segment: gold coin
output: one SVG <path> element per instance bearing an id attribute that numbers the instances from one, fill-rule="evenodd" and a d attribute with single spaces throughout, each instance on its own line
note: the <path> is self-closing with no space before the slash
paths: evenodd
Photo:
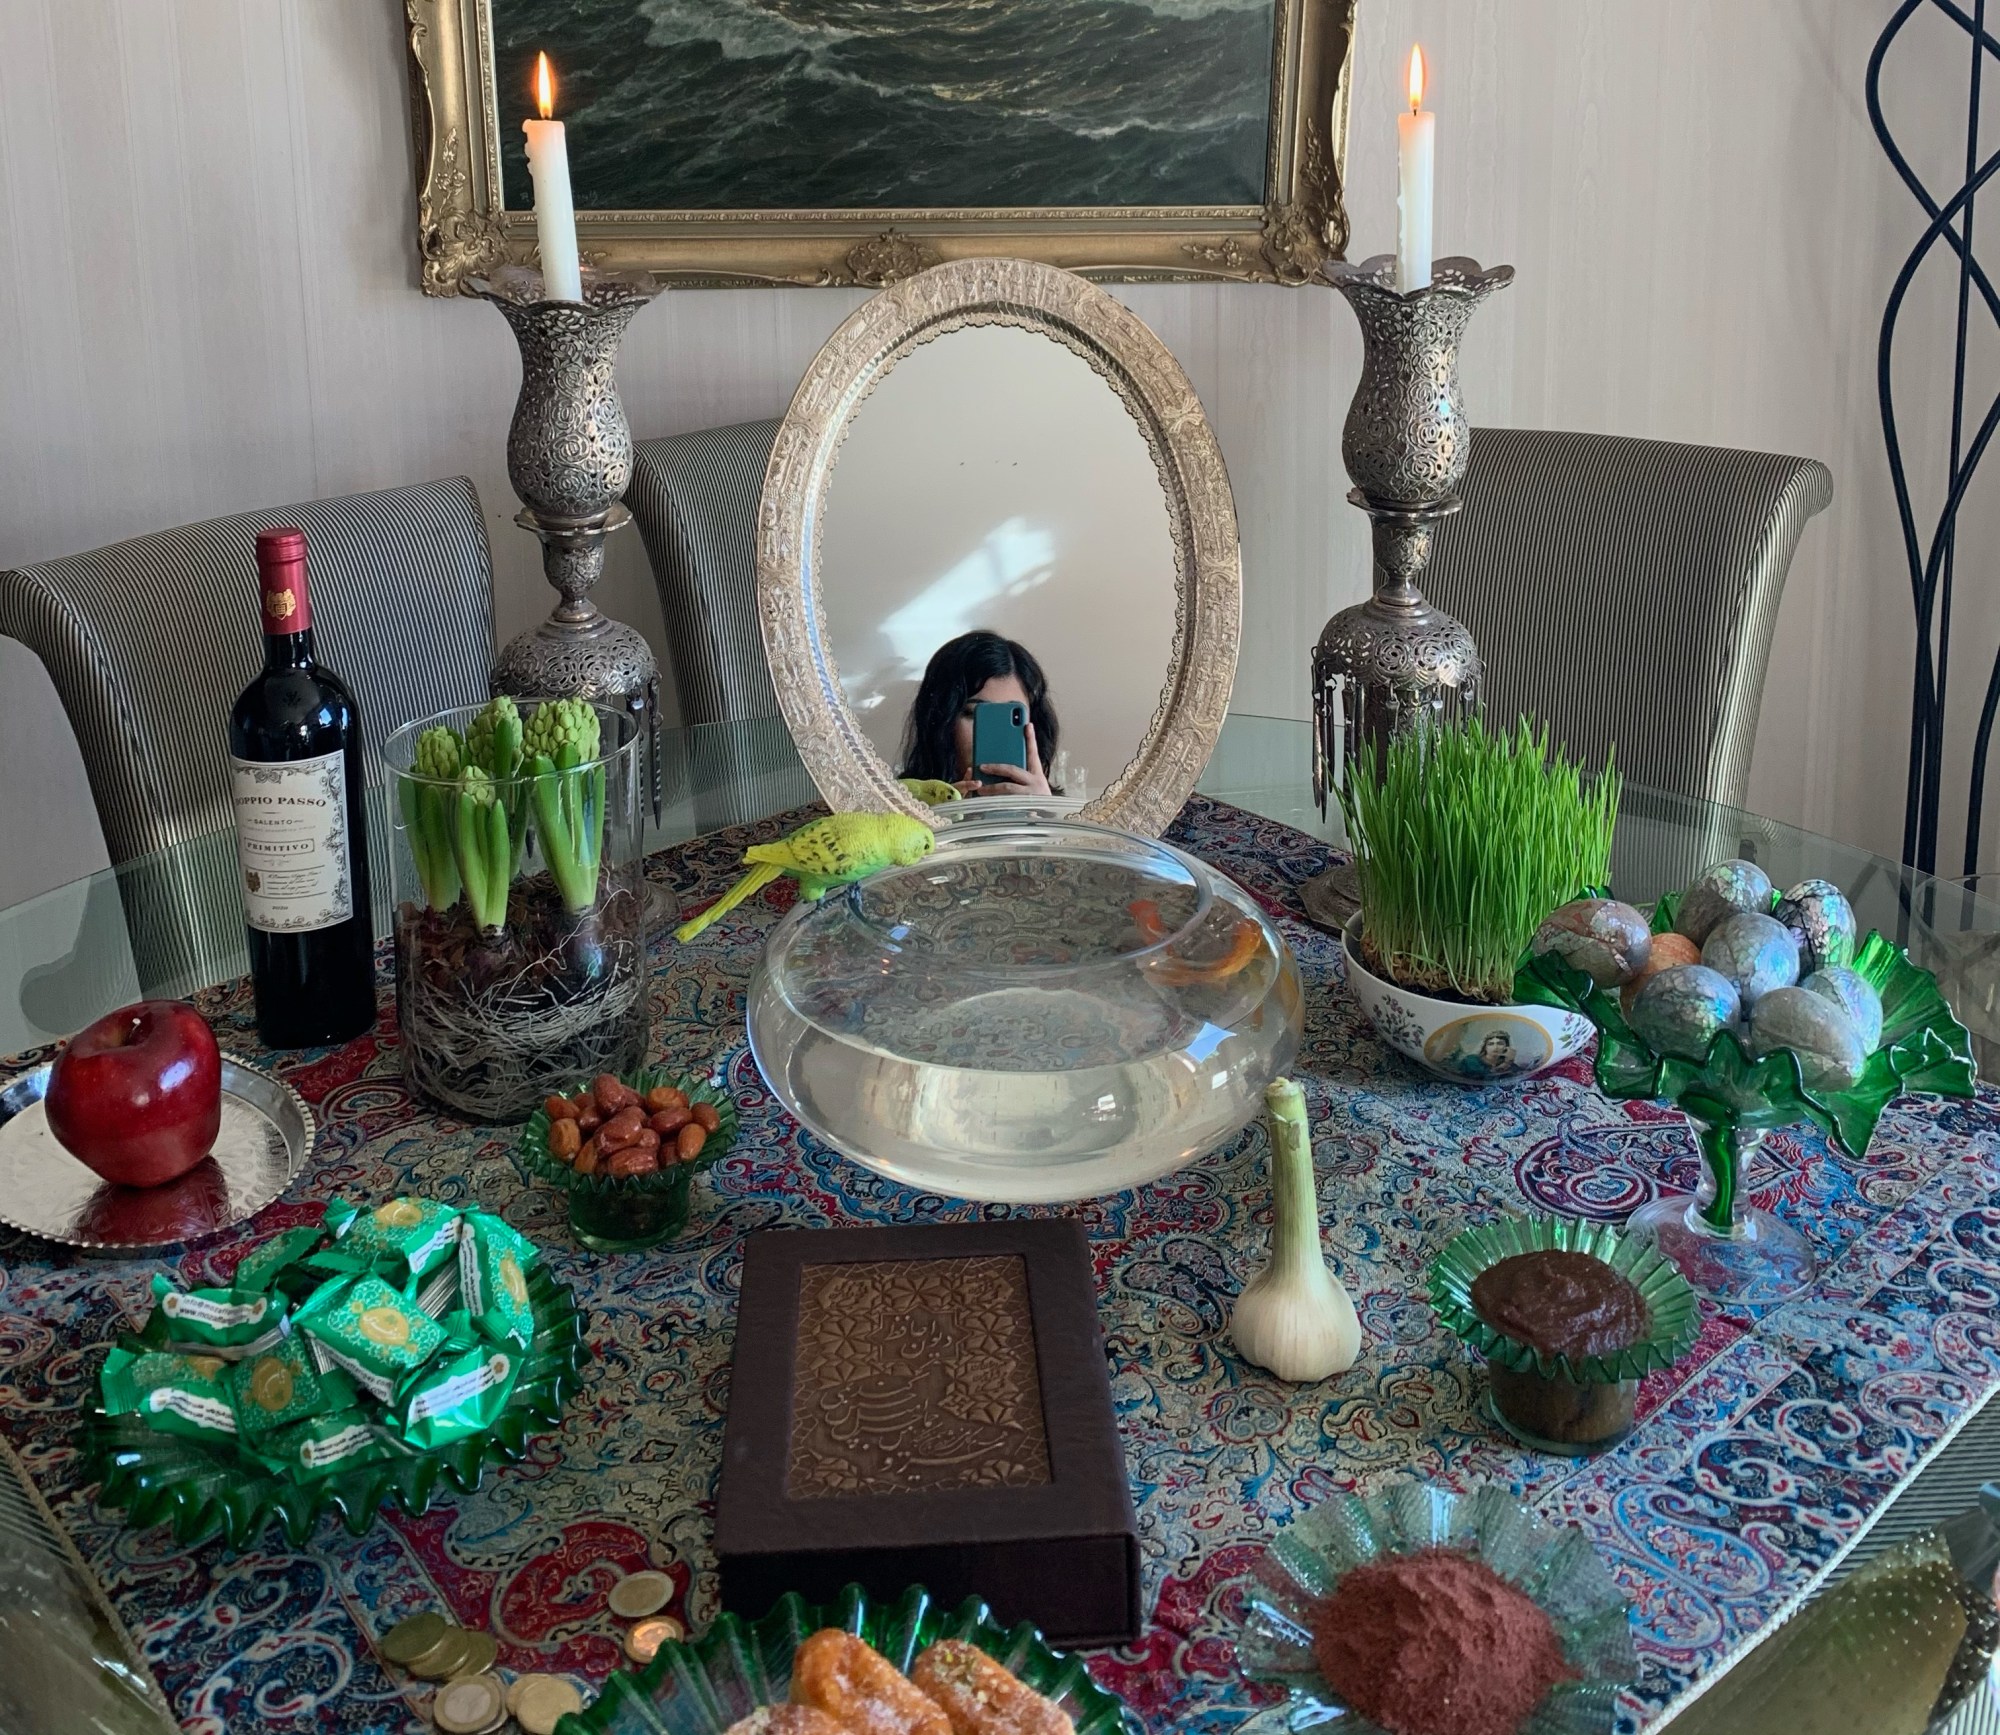
<path id="1" fill-rule="evenodd" d="M 406 1666 L 434 1648 L 451 1628 L 445 1616 L 435 1611 L 425 1611 L 406 1618 L 391 1628 L 381 1641 L 381 1653 L 388 1661 Z"/>
<path id="2" fill-rule="evenodd" d="M 499 1680 L 490 1673 L 482 1672 L 449 1680 L 439 1688 L 433 1701 L 432 1716 L 438 1727 L 449 1735 L 479 1735 L 505 1716 L 505 1692 Z"/>
<path id="3" fill-rule="evenodd" d="M 680 1622 L 671 1616 L 661 1615 L 642 1620 L 625 1633 L 624 1648 L 629 1659 L 640 1664 L 649 1663 L 664 1644 L 682 1639 L 685 1631 Z"/>
<path id="4" fill-rule="evenodd" d="M 518 1680 L 509 1695 L 509 1708 L 527 1735 L 552 1735 L 557 1721 L 565 1715 L 580 1714 L 583 1708 L 582 1696 L 569 1681 L 549 1675 L 531 1675 Z"/>
<path id="5" fill-rule="evenodd" d="M 674 1587 L 671 1578 L 663 1572 L 648 1570 L 634 1573 L 622 1579 L 612 1587 L 607 1600 L 612 1614 L 624 1619 L 636 1619 L 657 1613 L 672 1600 Z"/>
<path id="6" fill-rule="evenodd" d="M 471 1654 L 467 1642 L 473 1635 L 460 1627 L 450 1626 L 436 1645 L 408 1665 L 411 1674 L 423 1680 L 442 1681 L 463 1671 L 463 1663 Z"/>
<path id="7" fill-rule="evenodd" d="M 489 1633 L 478 1631 L 469 1631 L 464 1634 L 465 1654 L 449 1673 L 450 1679 L 483 1674 L 491 1669 L 497 1657 L 498 1645 Z"/>

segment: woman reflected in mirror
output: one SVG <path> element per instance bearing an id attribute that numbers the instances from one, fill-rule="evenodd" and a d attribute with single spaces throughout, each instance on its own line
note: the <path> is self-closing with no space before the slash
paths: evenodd
<path id="1" fill-rule="evenodd" d="M 991 631 L 975 630 L 948 641 L 931 656 L 904 730 L 901 776 L 951 782 L 966 796 L 1055 794 L 1044 768 L 1056 760 L 1059 726 L 1042 667 L 1025 647 Z M 974 765 L 975 721 L 980 704 L 1018 704 L 1025 707 L 1025 765 L 998 762 Z"/>

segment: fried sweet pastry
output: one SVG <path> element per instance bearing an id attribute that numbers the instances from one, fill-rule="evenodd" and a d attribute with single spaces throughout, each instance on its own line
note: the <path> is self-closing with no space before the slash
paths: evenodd
<path id="1" fill-rule="evenodd" d="M 794 1704 L 760 1708 L 729 1727 L 724 1735 L 848 1735 L 846 1726 L 815 1707 Z"/>
<path id="2" fill-rule="evenodd" d="M 861 1638 L 837 1629 L 822 1629 L 801 1643 L 794 1657 L 791 1690 L 792 1702 L 818 1709 L 836 1720 L 849 1735 L 953 1735 L 952 1725 L 936 1703 L 915 1686 Z"/>
<path id="3" fill-rule="evenodd" d="M 974 1645 L 960 1640 L 940 1640 L 921 1653 L 911 1672 L 911 1680 L 944 1710 L 954 1735 L 1075 1735 L 1070 1717 Z"/>

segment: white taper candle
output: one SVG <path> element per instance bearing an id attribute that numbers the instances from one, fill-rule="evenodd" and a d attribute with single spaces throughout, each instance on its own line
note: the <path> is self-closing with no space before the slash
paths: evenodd
<path id="1" fill-rule="evenodd" d="M 553 82 L 546 53 L 541 53 L 537 65 L 537 97 L 541 118 L 523 121 L 529 167 L 535 194 L 534 211 L 546 300 L 582 301 L 583 297 L 573 198 L 567 156 L 565 126 L 551 118 L 554 105 Z"/>
<path id="2" fill-rule="evenodd" d="M 1432 237 L 1435 116 L 1422 108 L 1426 70 L 1420 47 L 1411 48 L 1408 110 L 1398 117 L 1399 196 L 1398 201 L 1397 289 L 1405 293 L 1429 286 L 1432 278 Z"/>

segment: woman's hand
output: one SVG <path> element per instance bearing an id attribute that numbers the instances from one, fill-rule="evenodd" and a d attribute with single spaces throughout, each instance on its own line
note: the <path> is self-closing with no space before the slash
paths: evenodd
<path id="1" fill-rule="evenodd" d="M 1040 759 L 1034 727 L 1031 721 L 1026 725 L 1025 736 L 1028 763 L 1025 768 L 1004 764 L 986 764 L 976 768 L 989 779 L 985 783 L 974 783 L 966 793 L 981 795 L 1050 795 L 1052 791 Z"/>

